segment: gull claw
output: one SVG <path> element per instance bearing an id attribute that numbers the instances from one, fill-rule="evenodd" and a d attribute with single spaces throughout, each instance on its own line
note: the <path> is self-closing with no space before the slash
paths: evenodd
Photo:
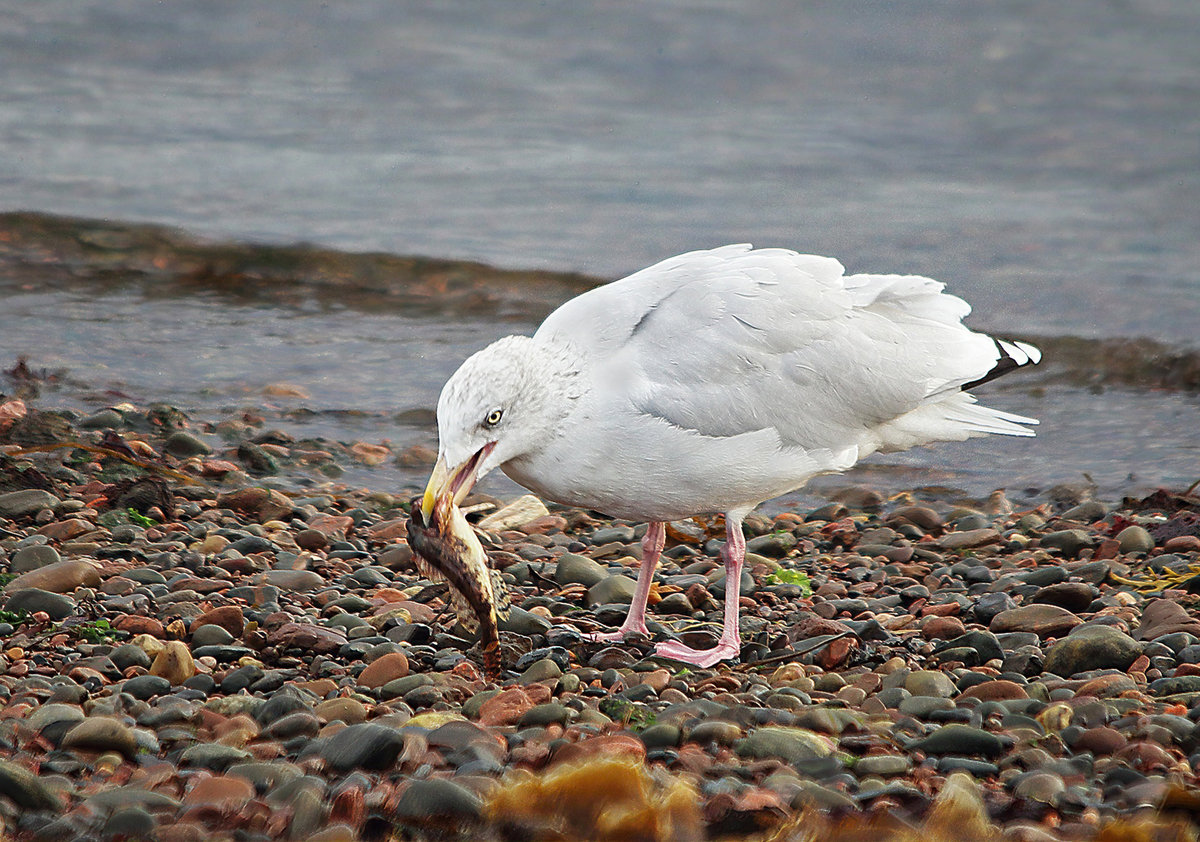
<path id="1" fill-rule="evenodd" d="M 615 632 L 600 632 L 582 633 L 582 636 L 585 641 L 596 642 L 618 642 L 623 641 L 629 634 L 639 635 L 649 638 L 652 636 L 644 624 L 640 626 L 623 626 Z"/>
<path id="2" fill-rule="evenodd" d="M 655 655 L 690 664 L 703 668 L 709 668 L 721 661 L 737 658 L 740 653 L 739 641 L 722 639 L 714 648 L 705 650 L 696 650 L 676 641 L 668 641 L 655 645 Z"/>

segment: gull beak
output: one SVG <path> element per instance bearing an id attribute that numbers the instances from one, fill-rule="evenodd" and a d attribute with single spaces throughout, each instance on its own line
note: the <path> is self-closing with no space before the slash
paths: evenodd
<path id="1" fill-rule="evenodd" d="M 481 476 L 478 471 L 482 463 L 495 447 L 495 442 L 489 442 L 469 459 L 452 469 L 448 468 L 444 455 L 439 455 L 427 484 L 422 500 L 421 509 L 425 524 L 430 523 L 430 518 L 438 499 L 448 499 L 457 506 L 467 495 Z"/>

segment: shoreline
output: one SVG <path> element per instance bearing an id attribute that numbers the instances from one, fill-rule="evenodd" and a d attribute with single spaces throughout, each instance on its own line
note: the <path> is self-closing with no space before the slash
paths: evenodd
<path id="1" fill-rule="evenodd" d="M 441 589 L 418 577 L 404 539 L 404 496 L 327 484 L 284 493 L 253 473 L 279 452 L 250 425 L 227 440 L 237 462 L 198 449 L 183 414 L 131 405 L 84 428 L 30 400 L 23 415 L 12 400 L 0 405 L 0 550 L 5 573 L 0 735 L 0 815 L 10 838 L 301 839 L 470 838 L 807 839 L 815 826 L 835 840 L 866 832 L 897 839 L 917 828 L 933 838 L 977 838 L 1093 840 L 1146 823 L 1163 838 L 1194 838 L 1188 814 L 1200 801 L 1200 499 L 1165 492 L 1143 500 L 1101 501 L 1065 487 L 1030 510 L 1014 510 L 1001 493 L 972 507 L 850 488 L 814 511 L 748 518 L 749 556 L 742 604 L 743 662 L 702 671 L 642 659 L 650 642 L 582 643 L 578 630 L 619 623 L 636 574 L 639 527 L 573 510 L 528 510 L 491 524 L 485 545 L 519 606 L 501 629 L 508 678 L 485 682 L 472 642 L 456 635 Z M 718 523 L 690 520 L 673 525 L 651 616 L 693 645 L 711 644 L 722 593 Z M 34 450 L 69 441 L 94 447 Z"/>

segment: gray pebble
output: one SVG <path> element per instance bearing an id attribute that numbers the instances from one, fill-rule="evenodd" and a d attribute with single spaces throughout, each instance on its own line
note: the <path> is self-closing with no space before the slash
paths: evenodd
<path id="1" fill-rule="evenodd" d="M 15 519 L 35 514 L 44 509 L 52 509 L 61 504 L 59 498 L 48 492 L 40 489 L 27 489 L 0 494 L 0 517 Z"/>
<path id="2" fill-rule="evenodd" d="M 554 578 L 557 584 L 564 586 L 575 584 L 580 584 L 590 588 L 606 578 L 609 574 L 607 568 L 592 559 L 571 553 L 566 553 L 558 560 Z"/>
<path id="3" fill-rule="evenodd" d="M 14 553 L 11 558 L 8 572 L 15 574 L 20 574 L 61 561 L 61 557 L 57 550 L 47 545 L 34 545 L 21 548 Z"/>
<path id="4" fill-rule="evenodd" d="M 1057 641 L 1047 652 L 1044 661 L 1045 671 L 1068 678 L 1077 673 L 1103 669 L 1113 669 L 1126 670 L 1141 654 L 1143 645 L 1117 629 L 1110 626 L 1095 625 L 1077 627 L 1067 636 Z"/>

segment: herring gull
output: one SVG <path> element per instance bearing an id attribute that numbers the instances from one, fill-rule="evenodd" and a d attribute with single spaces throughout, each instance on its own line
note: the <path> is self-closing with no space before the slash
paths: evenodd
<path id="1" fill-rule="evenodd" d="M 739 581 L 746 549 L 741 522 L 758 504 L 801 487 L 814 476 L 844 471 L 869 454 L 986 434 L 1029 435 L 1035 420 L 979 405 L 967 390 L 1041 358 L 1038 349 L 1026 343 L 995 339 L 961 324 L 971 307 L 929 277 L 845 273 L 837 259 L 732 244 L 677 256 L 569 300 L 550 315 L 532 336 L 506 336 L 468 358 L 447 382 L 438 400 L 439 455 L 421 502 L 427 518 L 439 498 L 460 502 L 480 478 L 497 468 L 546 499 L 627 520 L 648 521 L 638 582 L 628 616 L 618 631 L 590 636 L 611 641 L 632 633 L 649 634 L 645 622 L 646 602 L 669 522 L 703 513 L 724 513 L 726 588 L 722 634 L 715 648 L 698 651 L 673 640 L 657 644 L 656 654 L 704 667 L 739 656 Z"/>

